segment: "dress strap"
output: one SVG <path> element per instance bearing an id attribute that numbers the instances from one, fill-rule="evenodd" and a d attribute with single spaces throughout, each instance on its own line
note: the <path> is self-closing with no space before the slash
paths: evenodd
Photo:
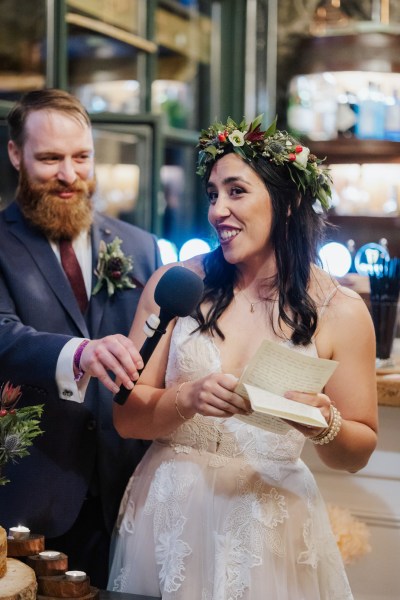
<path id="1" fill-rule="evenodd" d="M 323 315 L 332 298 L 333 298 L 341 286 L 340 285 L 336 285 L 326 297 L 322 306 L 320 307 L 319 312 L 320 319 Z"/>

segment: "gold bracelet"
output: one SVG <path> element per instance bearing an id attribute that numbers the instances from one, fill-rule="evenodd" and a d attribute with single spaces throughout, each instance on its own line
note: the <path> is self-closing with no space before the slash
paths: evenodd
<path id="1" fill-rule="evenodd" d="M 175 400 L 175 407 L 176 411 L 180 418 L 184 421 L 190 420 L 190 419 L 184 416 L 181 412 L 178 405 L 178 398 L 182 388 L 188 382 L 184 381 L 186 382 L 181 383 L 178 388 L 176 393 Z"/>
<path id="2" fill-rule="evenodd" d="M 323 438 L 329 431 L 332 425 L 334 417 L 334 413 L 332 409 L 332 405 L 330 405 L 329 410 L 329 418 L 328 422 L 327 427 L 314 436 L 312 436 L 308 439 L 316 441 Z"/>
<path id="3" fill-rule="evenodd" d="M 309 438 L 311 442 L 318 445 L 322 445 L 330 443 L 338 434 L 341 428 L 342 422 L 342 418 L 340 413 L 338 409 L 331 404 L 330 411 L 330 418 L 328 427 L 319 434 L 313 438 Z"/>

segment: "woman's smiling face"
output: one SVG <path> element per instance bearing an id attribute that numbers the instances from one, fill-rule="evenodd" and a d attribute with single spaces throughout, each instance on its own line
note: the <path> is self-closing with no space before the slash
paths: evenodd
<path id="1" fill-rule="evenodd" d="M 216 231 L 226 260 L 232 264 L 238 265 L 254 263 L 258 265 L 263 264 L 274 254 L 270 239 L 273 214 L 271 201 L 269 193 L 263 181 L 249 165 L 233 152 L 216 161 L 207 184 L 207 192 L 210 204 L 208 214 L 209 221 Z"/>

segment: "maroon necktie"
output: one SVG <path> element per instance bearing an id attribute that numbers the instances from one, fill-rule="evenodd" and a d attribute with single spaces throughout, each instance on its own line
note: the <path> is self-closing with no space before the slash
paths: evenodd
<path id="1" fill-rule="evenodd" d="M 84 281 L 81 269 L 71 242 L 71 240 L 61 239 L 59 243 L 61 263 L 70 283 L 79 305 L 81 312 L 84 313 L 88 304 L 88 300 Z"/>

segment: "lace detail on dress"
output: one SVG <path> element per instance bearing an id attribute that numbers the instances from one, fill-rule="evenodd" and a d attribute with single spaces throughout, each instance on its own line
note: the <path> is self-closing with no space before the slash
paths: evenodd
<path id="1" fill-rule="evenodd" d="M 168 436 L 158 439 L 161 443 L 170 445 L 177 454 L 189 454 L 194 450 L 200 454 L 209 453 L 208 466 L 217 467 L 225 466 L 230 459 L 240 460 L 245 464 L 252 464 L 258 468 L 261 463 L 268 465 L 269 473 L 274 479 L 279 480 L 282 465 L 297 460 L 301 453 L 305 440 L 304 436 L 294 429 L 289 430 L 284 436 L 264 431 L 248 425 L 235 418 L 221 419 L 196 415 L 193 419 L 183 424 L 176 430 Z"/>
<path id="2" fill-rule="evenodd" d="M 159 573 L 161 588 L 168 592 L 173 592 L 177 590 L 184 579 L 184 559 L 193 552 L 190 546 L 180 538 L 187 520 L 181 509 L 181 503 L 187 498 L 188 492 L 194 480 L 194 475 L 177 473 L 177 464 L 172 461 L 165 463 L 161 463 L 155 474 L 144 509 L 144 514 L 153 514 L 153 526 L 156 562 L 161 566 Z"/>
<path id="3" fill-rule="evenodd" d="M 237 599 L 242 597 L 244 592 L 250 586 L 250 570 L 254 567 L 262 564 L 263 551 L 265 546 L 274 554 L 281 556 L 285 555 L 282 538 L 277 527 L 288 517 L 285 499 L 274 487 L 267 492 L 266 487 L 260 480 L 252 486 L 243 480 L 238 482 L 238 498 L 226 516 L 222 534 L 215 533 L 215 542 L 216 562 L 214 586 L 214 594 L 216 598 Z"/>
<path id="4" fill-rule="evenodd" d="M 112 587 L 112 591 L 115 591 L 120 592 L 124 590 L 129 579 L 130 571 L 131 571 L 130 566 L 121 569 L 119 574 L 115 579 Z"/>
<path id="5" fill-rule="evenodd" d="M 200 335 L 199 332 L 191 333 L 196 329 L 197 325 L 196 321 L 190 317 L 178 319 L 174 328 L 170 347 L 170 351 L 166 373 L 166 387 L 170 387 L 174 383 L 198 379 L 208 374 L 221 371 L 221 366 L 219 350 L 210 336 Z"/>

